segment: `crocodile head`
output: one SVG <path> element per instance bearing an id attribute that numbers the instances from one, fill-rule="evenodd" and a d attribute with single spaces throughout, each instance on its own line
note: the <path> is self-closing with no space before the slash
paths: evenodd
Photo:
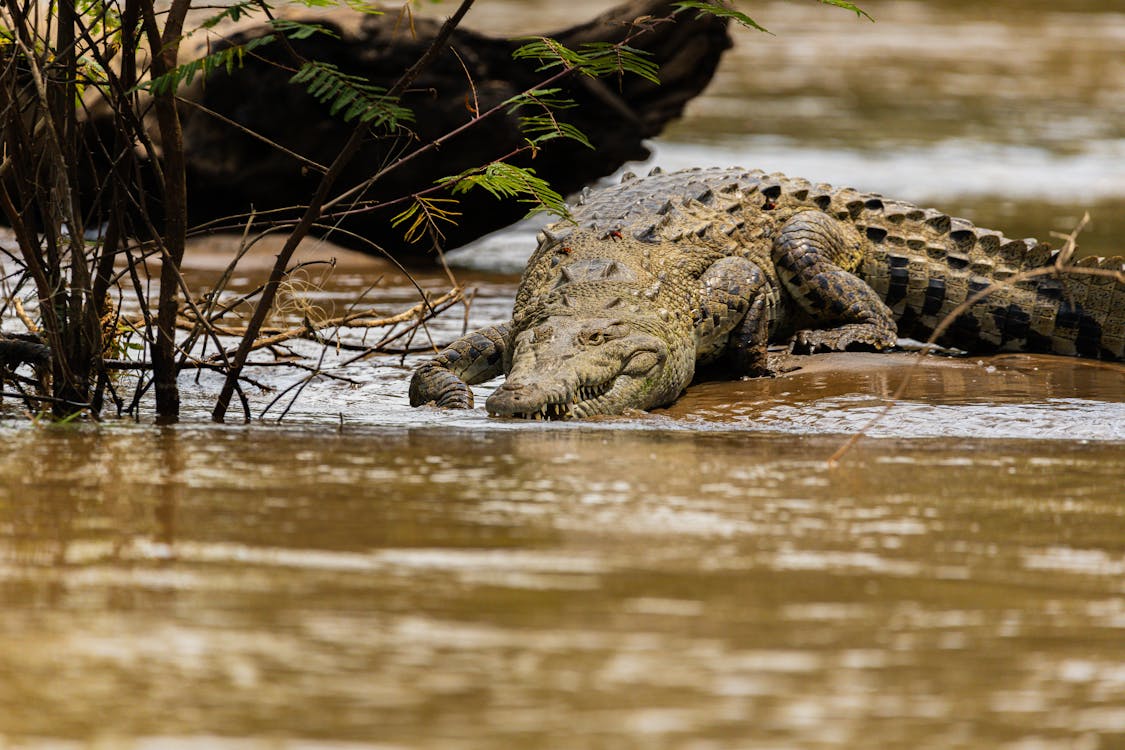
<path id="1" fill-rule="evenodd" d="M 516 334 L 511 351 L 511 366 L 506 382 L 487 399 L 486 408 L 491 415 L 530 419 L 569 419 L 621 413 L 631 409 L 648 409 L 672 401 L 690 381 L 694 368 L 694 352 L 689 337 L 677 335 L 658 316 L 629 318 L 613 317 L 584 318 L 568 315 L 555 315 Z"/>

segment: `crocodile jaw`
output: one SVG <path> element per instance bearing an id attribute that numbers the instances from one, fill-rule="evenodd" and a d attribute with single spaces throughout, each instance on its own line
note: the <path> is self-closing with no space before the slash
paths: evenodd
<path id="1" fill-rule="evenodd" d="M 572 419 L 601 414 L 617 413 L 622 410 L 614 406 L 625 402 L 619 396 L 634 389 L 627 384 L 627 376 L 619 376 L 595 385 L 564 386 L 552 391 L 545 389 L 542 383 L 531 385 L 509 380 L 492 394 L 486 402 L 486 409 L 493 416 L 538 420 Z"/>
<path id="2" fill-rule="evenodd" d="M 584 320 L 551 318 L 547 322 L 516 337 L 509 377 L 486 401 L 486 410 L 495 416 L 529 419 L 570 419 L 621 413 L 631 409 L 646 409 L 671 401 L 687 383 L 676 371 L 683 367 L 668 367 L 670 360 L 678 360 L 662 337 L 644 332 L 620 320 Z"/>

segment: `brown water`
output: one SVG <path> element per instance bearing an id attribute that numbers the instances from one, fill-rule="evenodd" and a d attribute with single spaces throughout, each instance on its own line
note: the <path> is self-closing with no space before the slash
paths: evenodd
<path id="1" fill-rule="evenodd" d="M 379 747 L 1116 748 L 1125 743 L 1125 538 L 1120 443 L 1014 440 L 869 440 L 834 472 L 823 463 L 839 440 L 722 431 L 613 430 L 594 426 L 571 429 L 156 428 L 9 431 L 1 467 L 0 640 L 0 722 L 14 747 L 43 747 L 65 737 L 80 747 L 337 747 L 337 742 Z"/>
<path id="2" fill-rule="evenodd" d="M 356 382 L 313 379 L 297 394 L 304 372 L 256 369 L 272 392 L 251 392 L 256 422 L 218 427 L 206 422 L 219 381 L 185 374 L 186 424 L 170 429 L 121 421 L 59 427 L 29 425 L 9 400 L 0 411 L 0 748 L 151 749 L 383 748 L 988 749 L 1125 749 L 1125 369 L 1056 358 L 929 359 L 913 371 L 911 355 L 819 356 L 775 380 L 700 382 L 668 410 L 584 423 L 520 423 L 405 406 L 411 359 L 377 358 L 339 369 L 347 353 L 325 352 L 324 367 Z M 1067 230 L 1086 208 L 1096 216 L 1083 249 L 1112 255 L 1125 231 L 1125 9 L 1115 2 L 1017 3 L 863 3 L 880 21 L 872 26 L 814 2 L 763 3 L 751 12 L 778 36 L 743 35 L 714 88 L 654 150 L 665 166 L 736 162 L 874 189 L 955 210 L 1015 235 Z M 533 229 L 525 225 L 459 254 L 457 278 L 478 290 L 466 318 L 455 310 L 429 328 L 439 344 L 469 326 L 504 320 Z M 337 256 L 337 269 L 289 296 L 314 306 L 313 316 L 339 314 L 380 277 L 367 303 L 391 313 L 416 301 L 406 278 L 385 265 L 325 246 L 309 246 L 309 257 Z M 563 26 L 599 4 L 480 3 L 476 25 L 509 31 Z M 187 281 L 202 289 L 224 264 L 231 242 L 207 240 L 189 251 Z M 268 248 L 238 276 L 234 291 L 253 288 L 270 257 Z M 869 431 L 833 470 L 826 462 L 851 433 Z M 449 288 L 444 274 L 427 273 L 418 280 L 434 292 Z M 318 347 L 298 342 L 297 352 L 319 359 Z"/>

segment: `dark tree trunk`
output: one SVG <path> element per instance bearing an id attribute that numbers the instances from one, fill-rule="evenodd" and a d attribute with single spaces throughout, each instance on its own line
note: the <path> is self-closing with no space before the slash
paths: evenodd
<path id="1" fill-rule="evenodd" d="M 222 71 L 180 93 L 200 106 L 181 106 L 192 224 L 212 222 L 233 230 L 238 222 L 216 220 L 255 209 L 258 224 L 273 219 L 297 220 L 301 211 L 284 208 L 305 205 L 323 173 L 224 120 L 229 120 L 320 165 L 330 165 L 354 128 L 289 81 L 294 66 L 288 49 L 276 43 L 255 50 L 265 59 L 247 57 L 245 65 L 231 74 Z M 512 161 L 548 180 L 560 193 L 568 194 L 616 170 L 627 161 L 647 158 L 644 140 L 658 134 L 708 84 L 729 41 L 725 21 L 689 10 L 668 21 L 675 8 L 668 0 L 635 0 L 573 28 L 546 33 L 573 48 L 585 42 L 618 42 L 637 29 L 631 22 L 648 15 L 651 27 L 630 42 L 630 46 L 647 51 L 660 67 L 660 86 L 633 75 L 599 81 L 574 74 L 558 84 L 579 106 L 559 112 L 559 118 L 581 129 L 596 147 L 592 150 L 564 138 L 547 141 L 534 158 L 523 154 Z M 411 137 L 368 138 L 338 180 L 339 192 L 364 181 L 395 158 L 418 150 L 484 111 L 537 84 L 546 76 L 535 61 L 513 61 L 510 54 L 520 43 L 457 28 L 448 47 L 404 95 L 402 102 L 416 113 Z M 389 16 L 365 16 L 356 24 L 312 19 L 336 29 L 341 39 L 318 35 L 291 43 L 300 57 L 329 63 L 387 88 L 427 47 L 440 24 L 416 18 L 415 33 Z M 390 201 L 432 186 L 435 179 L 478 167 L 519 148 L 526 141 L 514 115 L 501 111 L 463 134 L 381 178 L 364 197 L 377 202 Z M 430 243 L 408 244 L 389 220 L 406 206 L 400 204 L 381 210 L 323 219 L 344 231 L 332 233 L 332 240 L 365 252 L 377 252 L 372 242 L 406 263 L 432 262 Z M 477 191 L 461 196 L 457 226 L 443 226 L 445 250 L 454 248 L 520 219 L 528 209 L 525 203 L 497 200 Z M 270 30 L 262 26 L 231 33 L 228 41 L 239 44 Z"/>

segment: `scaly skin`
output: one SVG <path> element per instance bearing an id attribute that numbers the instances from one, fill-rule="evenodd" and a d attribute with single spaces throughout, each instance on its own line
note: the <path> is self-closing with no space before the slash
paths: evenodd
<path id="1" fill-rule="evenodd" d="M 697 364 L 723 360 L 733 376 L 768 374 L 767 343 L 789 339 L 795 352 L 889 349 L 900 335 L 926 340 L 947 315 L 976 293 L 1018 273 L 1053 263 L 1052 251 L 1037 240 L 1014 240 L 938 211 L 859 192 L 753 170 L 729 169 L 627 175 L 620 185 L 585 195 L 573 212 L 574 224 L 559 222 L 543 231 L 518 288 L 512 322 L 462 337 L 415 371 L 410 390 L 411 404 L 469 408 L 473 402 L 468 386 L 507 373 L 507 380 L 486 402 L 491 414 L 527 418 L 573 418 L 650 408 L 672 402 L 691 381 Z M 974 352 L 1009 351 L 1044 352 L 1113 360 L 1125 358 L 1125 291 L 1123 258 L 1086 258 L 1078 266 L 1118 271 L 1117 277 L 1086 275 L 1045 276 L 998 289 L 958 317 L 938 343 Z"/>

